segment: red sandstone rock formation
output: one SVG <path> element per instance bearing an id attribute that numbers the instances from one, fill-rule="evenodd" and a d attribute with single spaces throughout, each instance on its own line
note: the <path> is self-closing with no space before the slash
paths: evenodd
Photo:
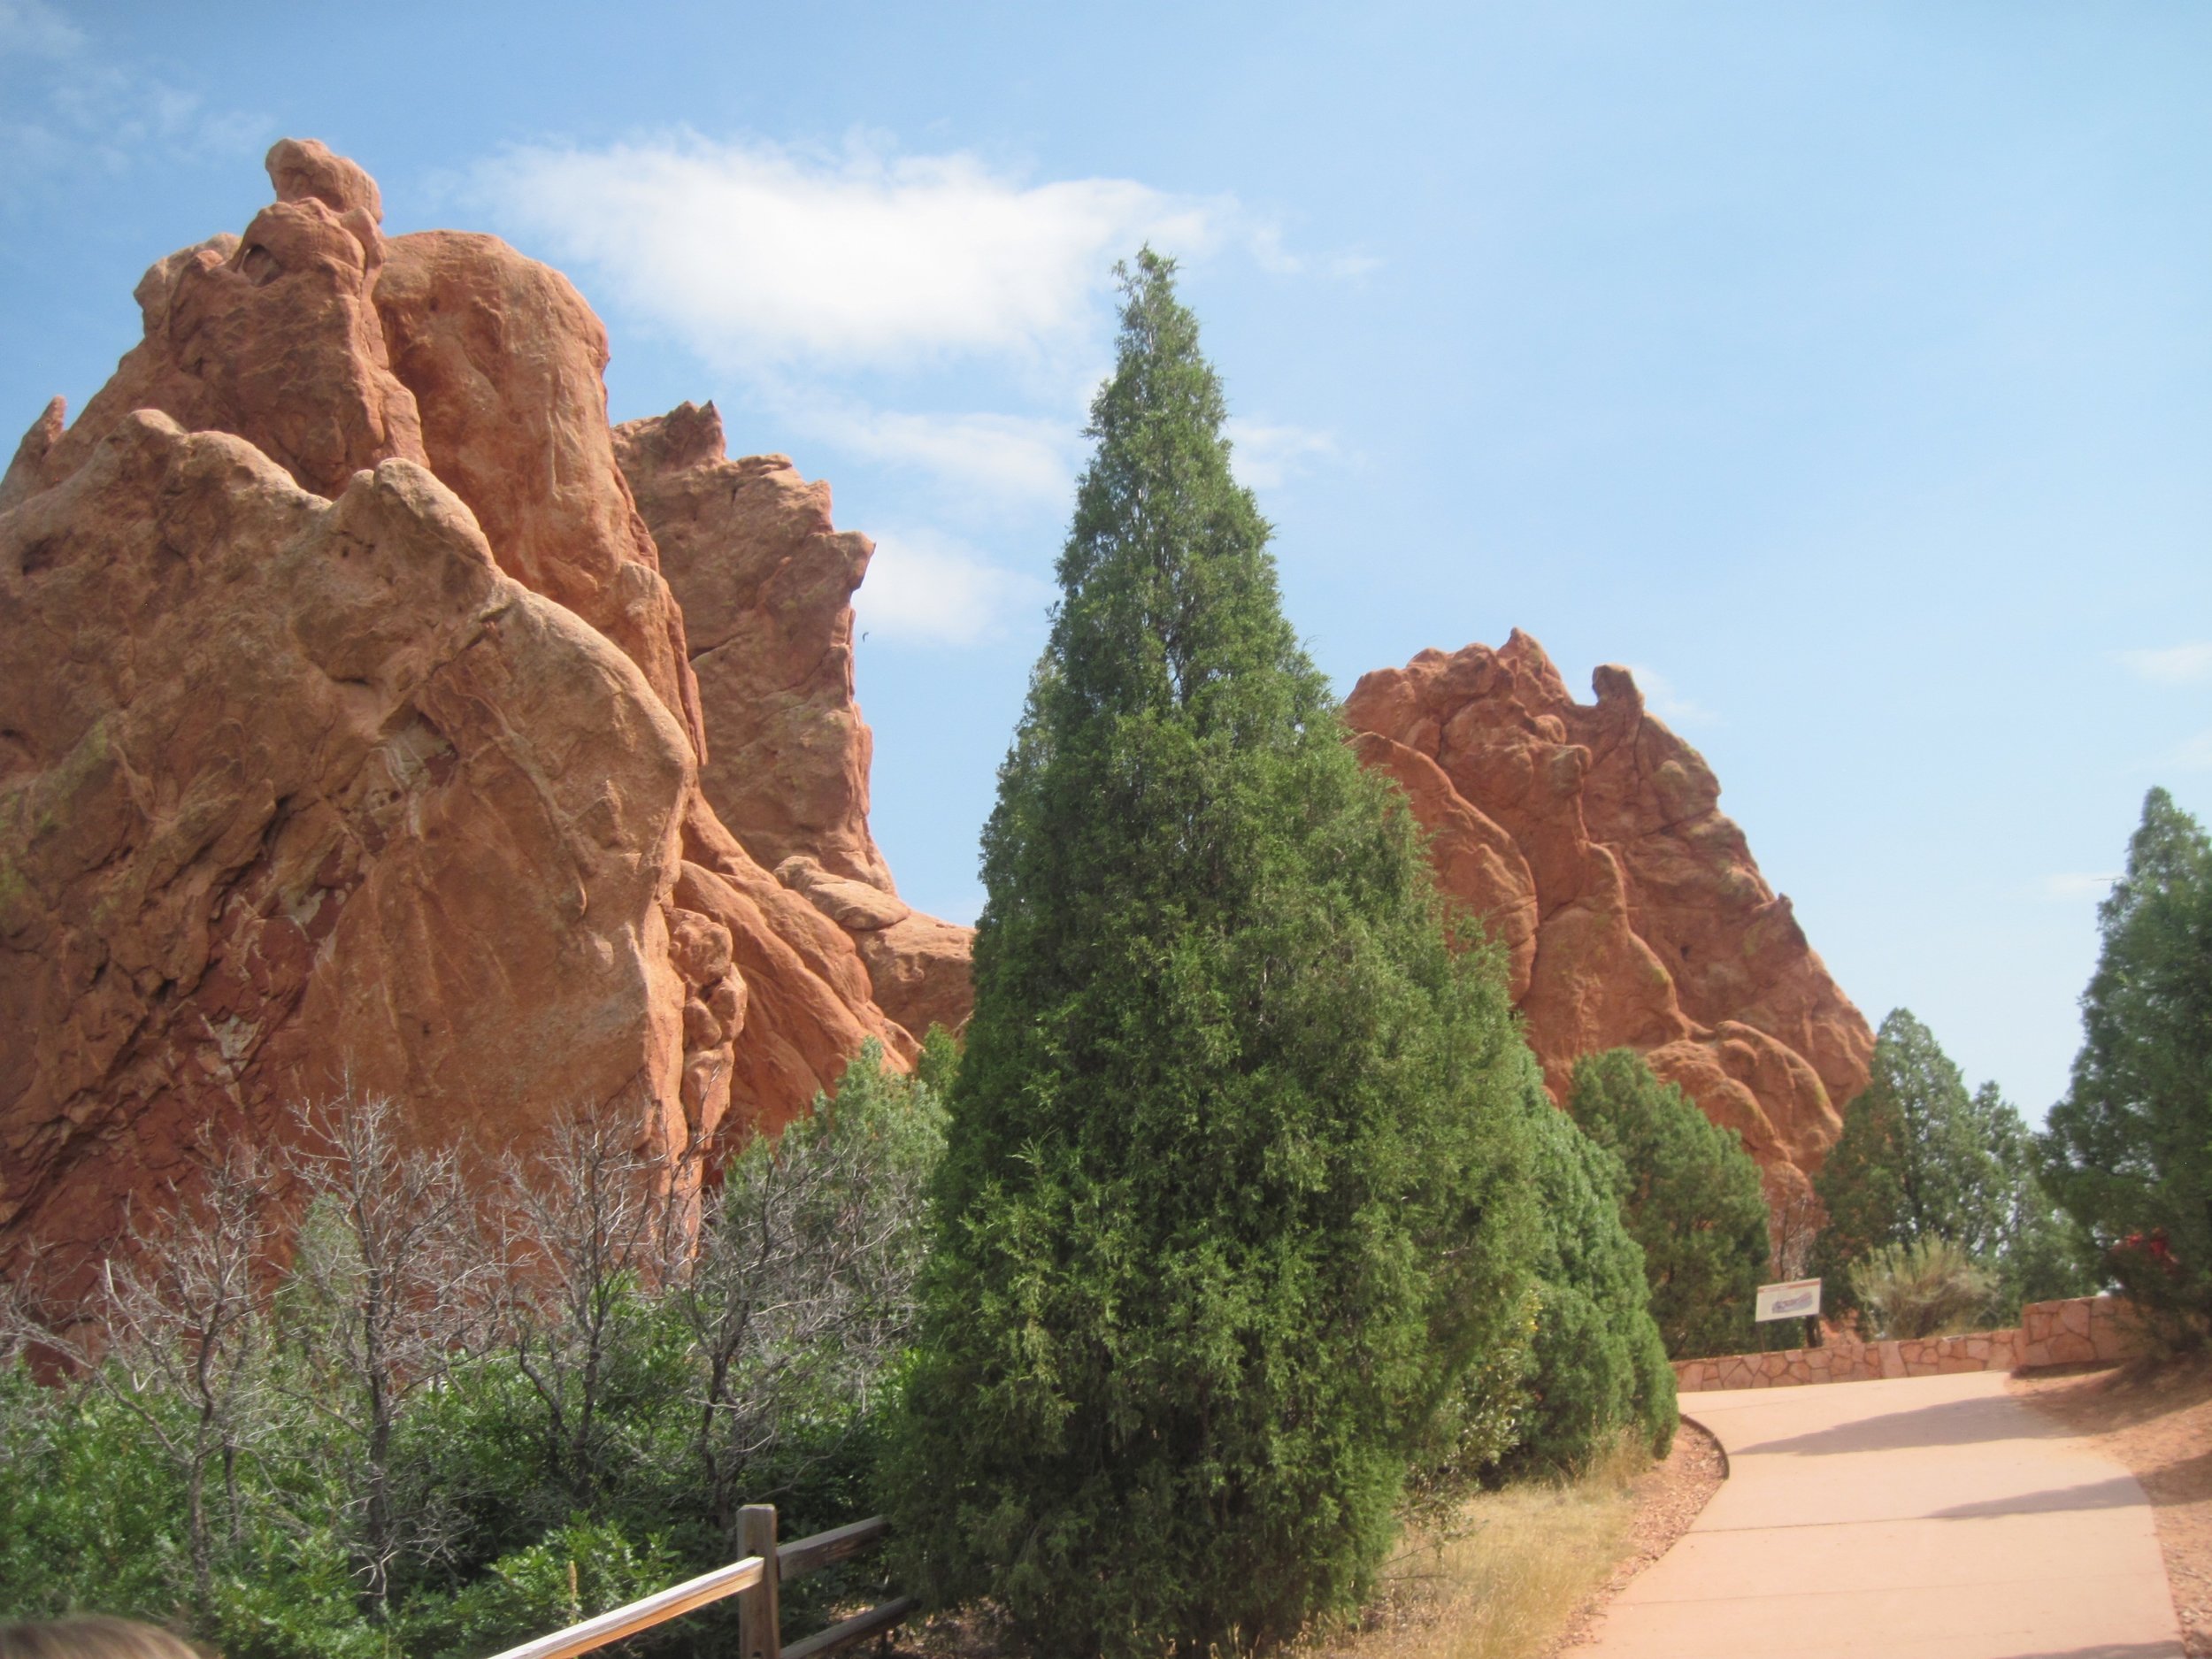
<path id="1" fill-rule="evenodd" d="M 1512 990 L 1555 1097 L 1562 1098 L 1576 1057 L 1617 1046 L 1633 1047 L 1717 1122 L 1736 1129 L 1774 1183 L 1800 1190 L 1839 1132 L 1839 1110 L 1866 1085 L 1873 1034 L 1809 945 L 1788 905 L 1763 879 L 1739 827 L 1717 810 L 1718 785 L 1701 757 L 1647 712 L 1627 670 L 1608 666 L 1595 672 L 1595 706 L 1576 703 L 1539 644 L 1517 630 L 1502 649 L 1425 650 L 1407 666 L 1363 676 L 1345 707 L 1365 759 L 1404 785 L 1417 818 L 1430 832 L 1441 887 L 1479 917 L 1508 953 Z"/>
<path id="2" fill-rule="evenodd" d="M 708 802 L 753 856 L 852 937 L 867 967 L 876 1003 L 917 1039 L 936 1023 L 957 1030 L 970 1013 L 972 930 L 923 915 L 901 902 L 866 823 L 872 736 L 854 698 L 851 598 L 874 551 L 866 536 L 833 530 L 827 483 L 807 483 L 782 455 L 728 460 L 718 412 L 687 403 L 665 416 L 626 423 L 614 430 L 615 452 L 658 549 L 668 583 L 682 607 L 709 744 L 699 781 Z"/>
<path id="3" fill-rule="evenodd" d="M 871 734 L 854 703 L 851 597 L 864 575 L 873 546 L 864 535 L 833 529 L 828 485 L 805 482 L 782 455 L 728 460 L 718 411 L 686 403 L 665 416 L 626 423 L 613 432 L 613 450 L 660 553 L 661 567 L 683 609 L 692 660 L 708 710 L 711 749 L 700 777 L 707 799 L 765 868 L 803 853 L 834 872 L 889 890 L 892 879 L 867 827 Z"/>
<path id="4" fill-rule="evenodd" d="M 613 1102 L 634 1111 L 646 1145 L 681 1155 L 729 1123 L 777 1125 L 802 1108 L 869 1036 L 903 1061 L 913 1039 L 879 1007 L 857 936 L 764 868 L 699 791 L 705 731 L 681 612 L 616 460 L 604 411 L 604 331 L 565 279 L 488 238 L 439 233 L 384 240 L 374 183 L 318 144 L 284 142 L 268 157 L 279 199 L 247 228 L 158 262 L 138 288 L 145 335 L 73 426 L 50 405 L 0 483 L 0 1256 L 31 1237 L 95 1247 L 115 1234 L 127 1194 L 174 1177 L 213 1136 L 282 1137 L 294 1102 L 351 1085 L 399 1096 L 426 1137 L 464 1125 L 496 1148 L 572 1105 Z"/>

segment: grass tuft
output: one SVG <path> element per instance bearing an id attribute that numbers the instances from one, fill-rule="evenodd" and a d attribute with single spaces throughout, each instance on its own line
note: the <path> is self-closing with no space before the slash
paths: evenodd
<path id="1" fill-rule="evenodd" d="M 1352 1624 L 1307 1639 L 1298 1659 L 1532 1659 L 1552 1651 L 1578 1608 L 1608 1578 L 1627 1547 L 1637 1507 L 1632 1486 L 1651 1461 L 1624 1436 L 1576 1481 L 1529 1483 L 1473 1494 L 1432 1525 L 1408 1537 L 1384 1572 L 1377 1601 Z"/>

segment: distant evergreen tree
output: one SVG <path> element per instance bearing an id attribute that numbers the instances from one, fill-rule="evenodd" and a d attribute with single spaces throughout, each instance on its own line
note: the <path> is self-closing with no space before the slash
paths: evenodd
<path id="1" fill-rule="evenodd" d="M 1522 1444 L 1506 1461 L 1509 1468 L 1573 1473 L 1615 1436 L 1632 1432 L 1657 1455 L 1668 1450 L 1676 1425 L 1676 1384 L 1659 1332 L 1649 1313 L 1643 1254 L 1623 1224 L 1619 1202 L 1632 1178 L 1618 1158 L 1592 1140 L 1552 1104 L 1532 1058 L 1526 1064 L 1523 1102 L 1535 1140 L 1534 1183 L 1541 1220 L 1536 1263 L 1540 1303 L 1534 1338 L 1528 1425 Z"/>
<path id="2" fill-rule="evenodd" d="M 2164 789 L 2151 790 L 2130 846 L 2125 872 L 2099 910 L 2102 941 L 2098 965 L 2082 999 L 2084 1036 L 2066 1097 L 2052 1108 L 2041 1145 L 2048 1183 L 2059 1201 L 2093 1235 L 2112 1275 L 2177 1337 L 2202 1337 L 2212 1321 L 2212 842 L 2194 818 L 2179 809 Z"/>
<path id="3" fill-rule="evenodd" d="M 1810 1269 L 1823 1282 L 1824 1308 L 1830 1316 L 1856 1311 L 1857 1304 L 1850 1285 L 1850 1267 L 1874 1250 L 1905 1240 L 1903 1187 L 1897 1171 L 1907 1134 L 1901 1110 L 1891 1091 L 1869 1087 L 1846 1107 L 1839 1137 L 1829 1151 L 1813 1186 L 1827 1218 L 1812 1249 Z"/>
<path id="4" fill-rule="evenodd" d="M 2102 1280 L 2090 1233 L 2060 1208 L 2045 1179 L 2036 1138 L 2017 1110 L 2003 1099 L 1994 1082 L 1985 1082 L 1972 1095 L 1972 1110 L 2007 1179 L 2005 1200 L 1997 1243 L 1983 1258 L 1997 1284 L 1993 1316 L 2001 1322 L 2015 1322 L 2025 1303 L 2095 1294 Z"/>
<path id="5" fill-rule="evenodd" d="M 1814 1185 L 1829 1218 L 1814 1250 L 1814 1270 L 1824 1279 L 1824 1302 L 1832 1313 L 1858 1309 L 1851 1268 L 1878 1248 L 1937 1240 L 1959 1246 L 1997 1286 L 1986 1318 L 2010 1317 L 2024 1299 L 2076 1294 L 2086 1286 L 2082 1258 L 2039 1184 L 2024 1123 L 1991 1083 L 1972 1094 L 1932 1033 L 1906 1009 L 1887 1016 L 1878 1033 L 1868 1088 L 1846 1109 L 1843 1129 Z"/>
<path id="6" fill-rule="evenodd" d="M 1747 1351 L 1755 1342 L 1755 1294 L 1770 1256 L 1768 1210 L 1758 1170 L 1736 1133 L 1714 1124 L 1675 1087 L 1658 1079 L 1638 1054 L 1624 1048 L 1584 1057 L 1575 1067 L 1568 1109 L 1595 1144 L 1617 1156 L 1625 1173 L 1620 1204 L 1624 1225 L 1643 1252 L 1652 1315 L 1670 1356 L 1682 1358 Z"/>
<path id="7" fill-rule="evenodd" d="M 976 1006 L 957 1071 L 904 1440 L 889 1485 L 910 1580 L 941 1597 L 989 1592 L 1041 1653 L 1194 1655 L 1285 1638 L 1318 1609 L 1352 1605 L 1386 1551 L 1408 1462 L 1455 1437 L 1468 1378 L 1496 1346 L 1519 1340 L 1531 1227 L 1518 1039 L 1495 952 L 1447 949 L 1424 850 L 1395 789 L 1356 764 L 1328 690 L 1281 616 L 1265 524 L 1230 472 L 1221 391 L 1164 259 L 1147 251 L 1125 272 L 1118 364 L 1091 408 L 1095 443 L 1058 572 L 1063 593 L 983 841 L 987 902 L 975 943 Z"/>

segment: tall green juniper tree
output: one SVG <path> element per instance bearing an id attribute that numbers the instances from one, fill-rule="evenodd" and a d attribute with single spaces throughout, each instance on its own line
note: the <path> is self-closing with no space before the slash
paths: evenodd
<path id="1" fill-rule="evenodd" d="M 1361 1594 L 1386 1548 L 1409 1462 L 1456 1438 L 1448 1414 L 1486 1352 L 1522 1333 L 1531 1222 L 1516 1092 L 1519 1043 L 1494 953 L 1447 949 L 1424 850 L 1397 793 L 1356 764 L 1328 690 L 1281 614 L 1266 525 L 1230 471 L 1221 388 L 1172 285 L 1173 263 L 1146 250 L 1126 269 L 1118 366 L 1092 404 L 1092 457 L 1057 571 L 1063 593 L 985 835 L 974 1014 L 956 1083 L 903 1445 L 889 1479 L 912 1574 L 940 1598 L 988 1592 L 1043 1653 L 1190 1655 L 1266 1644 Z"/>
<path id="2" fill-rule="evenodd" d="M 2047 1179 L 2065 1208 L 2092 1232 L 2113 1275 L 2177 1337 L 2200 1340 L 2212 1330 L 2212 839 L 2162 788 L 2151 790 L 2130 846 L 2125 872 L 2099 910 L 2102 941 L 2099 964 L 2082 999 L 2084 1037 L 2065 1099 L 2052 1107 L 2041 1147 Z"/>
<path id="3" fill-rule="evenodd" d="M 1504 1463 L 1514 1472 L 1572 1472 L 1586 1465 L 1617 1437 L 1630 1434 L 1655 1455 L 1664 1455 L 1677 1427 L 1677 1389 L 1660 1331 L 1652 1316 L 1644 1253 L 1624 1221 L 1622 1201 L 1631 1184 L 1627 1165 L 1552 1104 L 1532 1056 L 1524 1059 L 1523 1098 L 1533 1144 L 1532 1180 L 1540 1212 L 1536 1267 L 1540 1309 L 1532 1351 L 1532 1397 L 1523 1443 Z"/>
<path id="4" fill-rule="evenodd" d="M 1574 1069 L 1568 1110 L 1591 1140 L 1617 1156 L 1623 1174 L 1620 1204 L 1624 1224 L 1643 1252 L 1653 1317 L 1671 1357 L 1682 1358 L 1743 1351 L 1758 1339 L 1754 1322 L 1756 1291 L 1770 1258 L 1769 1211 L 1758 1170 L 1737 1133 L 1713 1123 L 1674 1086 L 1660 1079 L 1635 1051 L 1622 1048 L 1582 1057 Z"/>

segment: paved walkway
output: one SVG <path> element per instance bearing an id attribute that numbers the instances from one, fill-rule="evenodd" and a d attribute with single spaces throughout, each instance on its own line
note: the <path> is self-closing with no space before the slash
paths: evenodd
<path id="1" fill-rule="evenodd" d="M 1728 1448 L 1732 1474 L 1684 1538 L 1613 1601 L 1592 1649 L 1594 1659 L 1810 1659 L 1829 1655 L 1885 1659 L 2178 1659 L 2184 1652 L 2147 1498 L 2131 1473 L 2008 1397 L 2001 1371 L 1957 1376 L 1685 1394 L 1682 1404 Z"/>

